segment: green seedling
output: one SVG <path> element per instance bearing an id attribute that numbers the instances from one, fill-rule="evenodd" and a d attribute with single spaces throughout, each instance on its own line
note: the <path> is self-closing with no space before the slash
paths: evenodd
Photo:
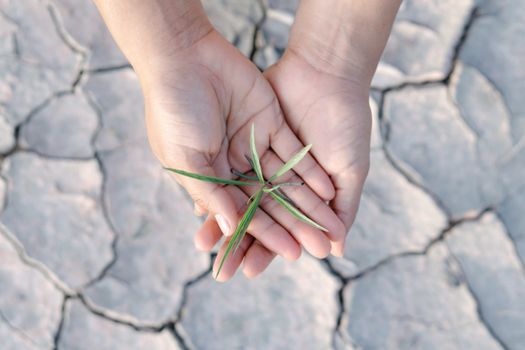
<path id="1" fill-rule="evenodd" d="M 251 157 L 246 157 L 256 176 L 252 176 L 233 170 L 233 174 L 239 178 L 239 180 L 219 178 L 197 174 L 178 169 L 170 168 L 164 168 L 175 173 L 202 181 L 225 185 L 244 186 L 256 186 L 258 187 L 254 194 L 247 200 L 248 207 L 238 225 L 228 244 L 224 254 L 220 262 L 215 278 L 218 277 L 225 261 L 230 255 L 234 255 L 246 233 L 250 223 L 254 216 L 259 206 L 264 195 L 268 195 L 296 218 L 318 229 L 326 232 L 327 229 L 315 222 L 299 210 L 294 202 L 283 193 L 282 188 L 289 186 L 302 186 L 304 183 L 287 182 L 275 184 L 273 182 L 297 165 L 301 161 L 311 148 L 310 144 L 302 149 L 288 161 L 273 175 L 268 180 L 264 178 L 258 154 L 255 146 L 254 125 L 252 124 L 250 136 L 250 149 Z"/>

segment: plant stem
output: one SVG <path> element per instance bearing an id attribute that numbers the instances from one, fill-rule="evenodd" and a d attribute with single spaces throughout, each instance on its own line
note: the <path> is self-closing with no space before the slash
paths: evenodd
<path id="1" fill-rule="evenodd" d="M 231 170 L 232 174 L 241 178 L 253 181 L 258 181 L 258 178 L 255 176 L 246 175 L 246 174 L 236 170 L 232 168 Z"/>
<path id="2" fill-rule="evenodd" d="M 263 191 L 267 193 L 269 193 L 278 190 L 282 187 L 289 186 L 303 186 L 304 184 L 304 182 L 299 183 L 297 182 L 287 182 L 279 184 L 278 184 L 268 189 L 269 188 L 265 188 Z"/>

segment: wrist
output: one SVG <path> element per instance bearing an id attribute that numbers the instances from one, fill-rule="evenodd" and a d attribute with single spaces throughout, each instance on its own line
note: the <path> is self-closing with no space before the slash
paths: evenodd
<path id="1" fill-rule="evenodd" d="M 209 42 L 214 36 L 219 35 L 211 25 L 209 27 L 203 26 L 188 34 L 184 47 L 180 47 L 175 50 L 168 50 L 151 55 L 144 55 L 138 63 L 132 64 L 135 71 L 139 79 L 146 99 L 150 96 L 149 92 L 154 92 L 184 80 L 188 73 L 193 70 L 199 65 L 207 66 L 209 46 Z"/>
<path id="2" fill-rule="evenodd" d="M 298 9 L 295 22 L 290 33 L 288 48 L 317 69 L 344 79 L 349 79 L 360 85 L 369 86 L 390 32 L 393 21 L 401 0 L 302 0 Z"/>
<path id="3" fill-rule="evenodd" d="M 142 65 L 136 70 L 146 101 L 152 101 L 173 100 L 174 96 L 165 95 L 166 91 L 171 91 L 170 94 L 196 89 L 195 85 L 195 81 L 203 80 L 206 75 L 211 73 L 214 77 L 214 83 L 218 80 L 215 78 L 224 65 L 220 63 L 225 61 L 221 58 L 224 54 L 224 43 L 228 42 L 214 29 L 211 26 L 211 31 L 202 31 L 203 35 L 192 41 L 192 44 L 176 52 L 159 54 L 155 60 L 151 60 Z"/>
<path id="4" fill-rule="evenodd" d="M 322 73 L 328 74 L 349 84 L 360 90 L 369 90 L 371 82 L 376 66 L 360 60 L 342 48 L 325 47 L 316 40 L 299 39 L 298 42 L 290 41 L 286 50 L 285 56 L 293 56 L 303 61 L 314 69 Z"/>
<path id="5" fill-rule="evenodd" d="M 180 52 L 191 46 L 213 29 L 199 0 L 114 0 L 110 1 L 102 0 L 94 0 L 116 42 L 137 73 L 141 74 L 169 59 L 174 57 Z"/>
<path id="6" fill-rule="evenodd" d="M 166 31 L 162 38 L 157 39 L 155 44 L 137 50 L 135 54 L 130 55 L 129 59 L 131 64 L 138 75 L 142 79 L 148 79 L 164 72 L 172 67 L 184 59 L 185 53 L 189 51 L 202 39 L 214 31 L 213 27 L 205 15 L 195 18 L 187 27 L 179 30 L 170 30 Z"/>
<path id="7" fill-rule="evenodd" d="M 331 90 L 326 92 L 328 93 L 335 91 L 347 91 L 355 102 L 362 100 L 368 103 L 368 99 L 370 91 L 370 83 L 371 79 L 354 65 L 348 63 L 339 65 L 321 58 L 319 52 L 311 52 L 308 45 L 289 45 L 283 56 L 276 66 L 279 67 L 284 65 L 297 67 L 301 70 L 315 72 L 315 79 L 320 79 L 324 83 L 328 83 Z"/>

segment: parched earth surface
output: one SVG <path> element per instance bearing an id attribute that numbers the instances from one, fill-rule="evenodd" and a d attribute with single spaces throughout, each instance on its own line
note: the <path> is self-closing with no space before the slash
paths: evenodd
<path id="1" fill-rule="evenodd" d="M 107 32 L 93 4 L 88 0 L 0 0 L 0 349 L 525 349 L 525 6 L 524 0 L 404 0 L 373 83 L 370 101 L 374 116 L 371 167 L 357 220 L 350 232 L 344 257 L 319 261 L 304 254 L 298 262 L 290 263 L 277 259 L 261 277 L 250 282 L 239 273 L 232 281 L 218 285 L 209 274 L 213 256 L 195 251 L 191 235 L 200 224 L 185 193 L 164 173 L 147 146 L 143 117 L 143 103 L 137 78 Z M 262 69 L 274 63 L 284 51 L 298 1 L 205 0 L 205 8 L 215 26 Z"/>

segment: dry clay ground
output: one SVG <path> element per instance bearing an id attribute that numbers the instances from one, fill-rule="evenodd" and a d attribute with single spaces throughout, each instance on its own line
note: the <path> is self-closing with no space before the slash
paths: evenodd
<path id="1" fill-rule="evenodd" d="M 115 46 L 90 0 L 0 0 L 0 349 L 320 349 L 525 349 L 525 25 L 525 0 L 405 0 L 374 80 L 370 101 L 374 114 L 371 168 L 357 221 L 350 233 L 344 258 L 319 261 L 305 255 L 292 264 L 277 259 L 265 274 L 252 282 L 239 275 L 227 284 L 215 283 L 209 273 L 212 256 L 194 251 L 191 238 L 200 221 L 192 215 L 192 206 L 181 189 L 170 180 L 150 153 L 145 137 L 141 95 L 137 78 Z M 282 54 L 297 1 L 206 0 L 206 9 L 219 30 L 264 69 Z"/>

